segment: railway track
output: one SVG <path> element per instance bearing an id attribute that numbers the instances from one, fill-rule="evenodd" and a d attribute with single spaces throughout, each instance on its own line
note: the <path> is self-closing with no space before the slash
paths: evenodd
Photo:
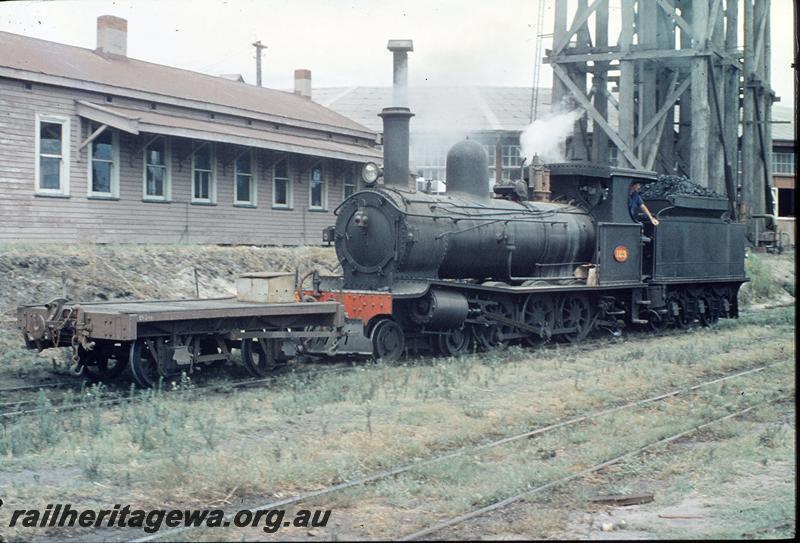
<path id="1" fill-rule="evenodd" d="M 741 370 L 656 395 L 609 407 L 565 419 L 555 423 L 516 434 L 475 446 L 463 447 L 441 455 L 381 471 L 323 488 L 267 503 L 250 510 L 256 511 L 280 508 L 383 480 L 440 462 L 498 447 L 575 425 L 618 412 L 659 402 L 727 381 L 762 372 L 780 364 L 776 363 Z M 756 406 L 751 406 L 746 410 L 727 416 L 653 443 L 605 462 L 578 474 L 542 486 L 537 492 L 541 492 L 573 479 L 601 469 L 648 448 L 670 441 L 699 430 L 708 425 L 743 414 Z M 426 535 L 484 513 L 485 508 L 445 521 L 453 524 L 440 523 L 407 536 L 413 539 Z M 157 533 L 133 540 L 133 543 L 143 543 L 188 532 L 195 528 L 185 527 Z M 529 491 L 494 505 L 497 509 L 522 498 L 534 491 Z"/>
<path id="2" fill-rule="evenodd" d="M 104 406 L 113 407 L 127 401 L 131 402 L 140 401 L 140 397 L 131 397 L 129 393 L 115 392 L 111 397 L 91 402 L 75 402 L 60 404 L 53 404 L 49 407 L 23 408 L 23 406 L 35 405 L 39 400 L 33 399 L 0 404 L 0 418 L 11 418 L 39 413 L 44 411 L 53 410 L 60 412 L 67 412 L 89 407 Z M 280 378 L 290 374 L 301 376 L 306 375 L 320 375 L 347 372 L 357 368 L 327 368 L 290 372 L 286 371 L 265 378 L 251 379 L 197 386 L 194 390 L 211 391 L 223 391 L 268 385 Z M 9 407 L 12 409 L 4 411 L 3 407 Z M 76 391 L 83 390 L 83 387 L 75 389 Z"/>
<path id="3" fill-rule="evenodd" d="M 522 500 L 545 492 L 586 476 L 623 461 L 632 458 L 641 453 L 686 437 L 724 421 L 739 417 L 761 406 L 787 399 L 785 396 L 771 399 L 712 420 L 705 423 L 652 442 L 640 447 L 599 463 L 573 474 L 544 484 L 494 503 L 437 523 L 399 538 L 399 541 L 412 541 L 429 536 L 442 530 L 506 507 Z"/>
<path id="4" fill-rule="evenodd" d="M 37 390 L 45 388 L 58 388 L 64 386 L 71 386 L 75 384 L 74 382 L 66 381 L 56 381 L 54 382 L 47 382 L 36 384 L 26 385 L 15 387 L 0 388 L 0 394 L 4 394 L 32 390 Z M 85 383 L 82 379 L 79 383 Z"/>

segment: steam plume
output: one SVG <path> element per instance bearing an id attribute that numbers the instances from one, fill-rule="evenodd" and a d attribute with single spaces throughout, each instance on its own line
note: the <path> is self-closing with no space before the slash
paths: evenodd
<path id="1" fill-rule="evenodd" d="M 563 162 L 565 158 L 561 149 L 561 145 L 571 133 L 575 122 L 584 112 L 578 108 L 570 111 L 556 111 L 536 120 L 524 130 L 520 137 L 522 155 L 527 159 L 526 163 L 530 164 L 535 154 L 544 162 Z"/>

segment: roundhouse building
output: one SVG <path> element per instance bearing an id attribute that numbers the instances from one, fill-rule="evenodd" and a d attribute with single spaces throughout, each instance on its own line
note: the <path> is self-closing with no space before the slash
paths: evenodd
<path id="1" fill-rule="evenodd" d="M 332 210 L 355 188 L 361 163 L 380 160 L 375 132 L 310 100 L 307 70 L 297 70 L 300 79 L 297 92 L 285 92 L 248 85 L 235 78 L 216 77 L 128 58 L 126 20 L 104 15 L 98 19 L 96 50 L 89 50 L 0 31 L 0 241 L 168 243 L 273 244 L 320 244 L 321 230 L 333 222 Z"/>

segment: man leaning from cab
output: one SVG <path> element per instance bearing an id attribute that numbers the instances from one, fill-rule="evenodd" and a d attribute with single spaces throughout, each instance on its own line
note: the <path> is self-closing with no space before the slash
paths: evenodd
<path id="1" fill-rule="evenodd" d="M 646 214 L 653 226 L 659 226 L 659 220 L 654 217 L 646 205 L 640 193 L 641 186 L 641 182 L 634 182 L 630 184 L 628 206 L 630 215 L 633 220 L 639 222 L 637 216 L 640 211 Z"/>

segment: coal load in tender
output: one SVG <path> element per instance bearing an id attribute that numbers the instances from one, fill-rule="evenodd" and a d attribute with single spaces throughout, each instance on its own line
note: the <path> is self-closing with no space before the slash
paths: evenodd
<path id="1" fill-rule="evenodd" d="M 692 182 L 686 176 L 664 175 L 660 175 L 657 181 L 649 184 L 643 187 L 640 192 L 643 199 L 663 199 L 672 196 L 678 195 L 703 197 L 724 198 L 724 197 L 712 190 L 700 186 Z"/>

